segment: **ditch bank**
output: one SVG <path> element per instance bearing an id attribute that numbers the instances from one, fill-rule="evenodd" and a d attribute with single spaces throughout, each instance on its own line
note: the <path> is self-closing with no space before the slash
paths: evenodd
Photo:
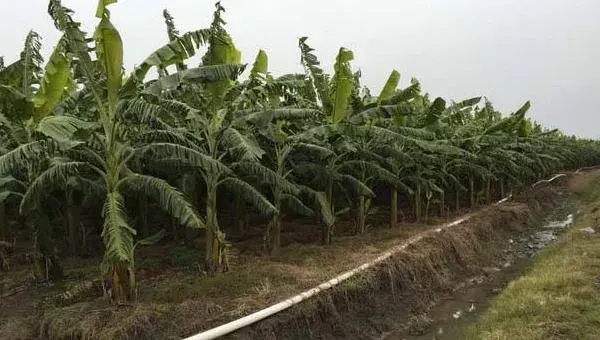
<path id="1" fill-rule="evenodd" d="M 507 248 L 508 241 L 529 235 L 539 230 L 545 216 L 571 197 L 571 176 L 548 184 L 544 184 L 517 196 L 510 202 L 486 207 L 475 213 L 463 223 L 438 231 L 434 230 L 424 233 L 423 237 L 380 264 L 348 280 L 337 286 L 276 315 L 228 335 L 223 338 L 235 339 L 385 339 L 392 331 L 396 334 L 411 334 L 426 333 L 432 326 L 428 314 L 441 299 L 455 294 L 471 279 L 506 261 L 508 257 L 515 256 Z"/>
<path id="2" fill-rule="evenodd" d="M 527 230 L 516 238 L 511 238 L 504 245 L 504 251 L 503 262 L 498 262 L 489 267 L 483 268 L 481 272 L 459 284 L 455 292 L 444 297 L 428 312 L 413 319 L 412 327 L 395 331 L 385 337 L 385 340 L 449 340 L 462 339 L 469 326 L 477 322 L 481 315 L 485 314 L 500 292 L 504 291 L 508 284 L 526 273 L 539 253 L 555 241 L 573 222 L 574 212 L 578 210 L 578 200 L 572 199 L 567 199 L 554 208 L 544 222 L 540 231 L 536 228 Z"/>
<path id="3" fill-rule="evenodd" d="M 600 283 L 599 279 L 600 257 L 600 241 L 598 223 L 600 219 L 600 181 L 594 180 L 581 197 L 581 202 L 573 223 L 554 244 L 541 252 L 528 267 L 525 274 L 510 283 L 493 301 L 488 309 L 453 339 L 512 340 L 572 339 L 589 340 L 600 339 Z"/>

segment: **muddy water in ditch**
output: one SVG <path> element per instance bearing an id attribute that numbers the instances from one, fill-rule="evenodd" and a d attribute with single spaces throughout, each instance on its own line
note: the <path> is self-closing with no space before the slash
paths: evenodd
<path id="1" fill-rule="evenodd" d="M 573 214 L 577 209 L 577 201 L 567 201 L 551 214 L 541 228 L 521 235 L 515 239 L 509 239 L 506 246 L 504 263 L 499 263 L 494 267 L 485 268 L 480 275 L 469 279 L 450 296 L 440 301 L 431 309 L 427 315 L 423 315 L 407 330 L 397 331 L 383 337 L 384 340 L 460 340 L 467 328 L 483 315 L 498 294 L 509 283 L 524 274 L 533 257 L 557 238 L 557 234 L 573 222 Z"/>

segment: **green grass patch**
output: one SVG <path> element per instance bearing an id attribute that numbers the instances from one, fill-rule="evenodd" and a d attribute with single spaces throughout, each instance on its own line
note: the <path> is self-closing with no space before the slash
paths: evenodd
<path id="1" fill-rule="evenodd" d="M 561 240 L 541 253 L 531 266 L 527 274 L 509 285 L 480 320 L 467 331 L 463 339 L 502 340 L 513 340 L 600 339 L 600 227 L 595 234 L 586 234 L 580 230 L 589 227 L 596 228 L 600 219 L 600 181 L 595 181 L 584 195 L 582 208 L 570 230 L 562 236 Z"/>

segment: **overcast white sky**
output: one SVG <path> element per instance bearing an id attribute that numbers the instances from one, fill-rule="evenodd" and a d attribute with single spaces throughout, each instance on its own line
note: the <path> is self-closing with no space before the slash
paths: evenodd
<path id="1" fill-rule="evenodd" d="M 417 77 L 430 95 L 459 100 L 485 94 L 502 112 L 513 112 L 526 100 L 532 100 L 531 116 L 547 126 L 582 136 L 600 138 L 600 118 L 597 98 L 600 91 L 600 0 L 498 0 L 492 1 L 470 0 L 253 0 L 223 0 L 230 31 L 246 62 L 251 63 L 259 48 L 266 49 L 270 58 L 270 69 L 275 75 L 301 71 L 297 46 L 298 37 L 306 35 L 326 68 L 330 69 L 338 48 L 344 46 L 356 52 L 354 66 L 363 70 L 363 83 L 377 93 L 393 68 L 403 75 L 402 85 L 407 85 L 410 77 Z M 161 10 L 168 8 L 182 32 L 208 26 L 215 3 L 209 0 L 121 0 L 111 7 L 113 21 L 122 34 L 125 43 L 126 67 L 130 69 L 167 40 Z M 59 36 L 46 12 L 47 0 L 0 0 L 2 10 L 0 52 L 10 62 L 16 59 L 29 29 L 34 29 L 44 37 L 45 52 L 52 48 Z M 96 0 L 63 0 L 64 4 L 76 10 L 76 18 L 83 22 L 87 31 L 93 31 Z"/>

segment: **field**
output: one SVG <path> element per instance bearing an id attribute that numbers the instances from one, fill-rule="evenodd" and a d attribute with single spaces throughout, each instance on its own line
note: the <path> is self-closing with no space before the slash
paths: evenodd
<path id="1" fill-rule="evenodd" d="M 228 33 L 223 6 L 217 2 L 210 26 L 181 33 L 167 10 L 163 11 L 168 40 L 130 70 L 123 62 L 125 47 L 118 29 L 111 22 L 110 13 L 119 10 L 118 0 L 99 0 L 94 33 L 83 32 L 78 17 L 94 13 L 75 13 L 58 0 L 49 0 L 48 16 L 62 36 L 47 59 L 42 54 L 40 34 L 28 32 L 18 60 L 0 62 L 0 339 L 176 339 L 232 320 L 311 287 L 370 260 L 413 235 L 424 233 L 416 246 L 323 295 L 260 325 L 232 336 L 306 338 L 314 334 L 294 333 L 313 325 L 332 337 L 379 336 L 396 326 L 401 315 L 419 323 L 418 314 L 467 275 L 501 256 L 506 237 L 529 227 L 572 192 L 570 185 L 575 170 L 600 165 L 600 142 L 568 135 L 545 127 L 528 117 L 529 101 L 512 113 L 502 114 L 484 96 L 456 100 L 430 96 L 415 77 L 403 85 L 398 70 L 391 71 L 384 86 L 376 92 L 361 83 L 361 72 L 353 67 L 354 53 L 341 46 L 329 72 L 320 62 L 307 37 L 298 39 L 298 60 L 306 72 L 275 75 L 269 71 L 269 56 L 262 50 L 247 64 Z M 434 233 L 439 223 L 469 214 L 474 217 L 452 230 Z M 413 297 L 401 304 L 381 292 Z M 539 182 L 565 170 L 570 174 L 551 182 Z M 491 204 L 510 195 L 514 199 L 502 205 Z M 349 312 L 346 322 L 339 316 Z"/>
<path id="2" fill-rule="evenodd" d="M 231 263 L 232 271 L 214 276 L 200 276 L 193 260 L 198 251 L 188 247 L 165 244 L 146 247 L 138 254 L 139 294 L 135 304 L 111 307 L 103 297 L 95 260 L 69 259 L 65 267 L 66 279 L 53 286 L 32 285 L 27 263 L 15 268 L 3 278 L 3 292 L 0 334 L 5 339 L 27 339 L 37 337 L 56 339 L 82 338 L 87 339 L 175 339 L 233 320 L 319 284 L 339 273 L 371 259 L 414 234 L 436 229 L 437 225 L 405 224 L 394 230 L 375 230 L 367 236 L 340 236 L 332 246 L 292 243 L 284 247 L 278 260 L 266 257 L 256 250 L 256 242 L 242 241 L 235 246 L 242 251 Z M 410 249 L 406 255 L 395 256 L 382 267 L 363 274 L 338 288 L 273 319 L 234 335 L 240 339 L 257 337 L 294 338 L 309 336 L 300 325 L 306 323 L 323 336 L 330 333 L 332 339 L 339 337 L 340 328 L 345 336 L 381 333 L 385 329 L 414 329 L 423 315 L 427 315 L 439 300 L 461 288 L 471 277 L 492 263 L 505 263 L 513 254 L 504 253 L 507 238 L 526 233 L 537 226 L 541 217 L 579 188 L 561 185 L 539 188 L 533 192 L 515 197 L 514 201 L 501 206 L 476 209 L 472 220 L 442 235 L 435 233 Z M 370 321 L 365 324 L 364 313 L 371 313 Z M 582 175 L 568 181 L 575 184 L 579 179 Z"/>

